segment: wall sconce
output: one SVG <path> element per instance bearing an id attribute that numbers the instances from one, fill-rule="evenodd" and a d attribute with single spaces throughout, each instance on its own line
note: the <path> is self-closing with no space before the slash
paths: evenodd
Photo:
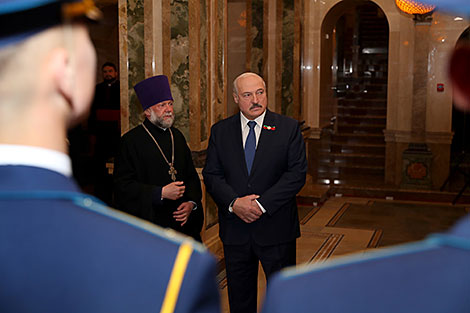
<path id="1" fill-rule="evenodd" d="M 420 3 L 419 1 L 409 0 L 395 0 L 397 7 L 402 11 L 408 14 L 413 14 L 415 22 L 424 22 L 428 21 L 432 13 L 435 8 L 435 5 L 431 5 Z"/>

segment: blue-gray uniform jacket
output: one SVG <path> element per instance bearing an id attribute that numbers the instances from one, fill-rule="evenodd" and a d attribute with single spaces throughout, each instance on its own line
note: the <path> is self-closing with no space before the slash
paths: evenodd
<path id="1" fill-rule="evenodd" d="M 301 266 L 297 269 L 286 270 L 271 280 L 262 313 L 293 312 L 336 312 L 385 313 L 389 312 L 464 313 L 470 312 L 470 217 L 466 216 L 448 234 L 436 234 L 423 241 L 380 250 L 362 257 L 357 256 L 338 259 L 321 265 Z"/>
<path id="2" fill-rule="evenodd" d="M 91 197 L 81 194 L 73 180 L 53 171 L 30 166 L 0 166 L 0 312 L 90 312 L 114 312 L 219 312 L 219 295 L 215 279 L 215 261 L 202 246 L 187 238 L 101 205 Z"/>

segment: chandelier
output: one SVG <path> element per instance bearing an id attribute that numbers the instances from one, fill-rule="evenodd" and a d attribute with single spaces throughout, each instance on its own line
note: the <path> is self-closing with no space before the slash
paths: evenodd
<path id="1" fill-rule="evenodd" d="M 397 7 L 402 11 L 406 13 L 416 15 L 420 15 L 427 14 L 431 12 L 435 9 L 435 5 L 429 5 L 418 2 L 420 1 L 408 0 L 395 0 Z"/>

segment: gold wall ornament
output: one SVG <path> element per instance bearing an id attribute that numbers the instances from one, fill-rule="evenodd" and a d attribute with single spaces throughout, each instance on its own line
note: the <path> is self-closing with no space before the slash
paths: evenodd
<path id="1" fill-rule="evenodd" d="M 420 15 L 427 14 L 431 12 L 435 9 L 436 5 L 432 5 L 424 4 L 418 1 L 410 0 L 395 0 L 397 7 L 402 11 L 409 14 Z"/>

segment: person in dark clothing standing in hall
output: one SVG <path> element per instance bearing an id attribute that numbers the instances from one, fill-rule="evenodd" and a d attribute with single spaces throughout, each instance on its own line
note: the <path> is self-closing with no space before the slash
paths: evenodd
<path id="1" fill-rule="evenodd" d="M 103 82 L 96 85 L 95 94 L 88 123 L 88 128 L 90 136 L 91 152 L 93 159 L 93 175 L 94 194 L 102 200 L 109 204 L 112 204 L 112 177 L 108 172 L 107 163 L 112 163 L 119 147 L 120 133 L 120 84 L 118 79 L 118 72 L 115 64 L 109 62 L 105 62 L 102 67 Z"/>
<path id="2" fill-rule="evenodd" d="M 103 64 L 101 69 L 102 71 L 103 82 L 96 85 L 95 92 L 95 96 L 93 102 L 94 110 L 101 109 L 120 110 L 120 84 L 118 78 L 118 73 L 115 63 L 107 62 Z"/>
<path id="3" fill-rule="evenodd" d="M 159 75 L 147 79 L 137 84 L 134 88 L 143 108 L 146 119 L 142 124 L 131 130 L 122 137 L 120 150 L 117 157 L 114 171 L 115 199 L 117 208 L 124 211 L 164 227 L 168 227 L 201 241 L 200 233 L 203 221 L 203 213 L 201 201 L 202 195 L 200 181 L 192 160 L 191 152 L 182 133 L 172 126 L 174 121 L 173 100 L 167 76 Z"/>
<path id="4" fill-rule="evenodd" d="M 269 285 L 271 275 L 285 267 L 296 264 L 296 238 L 300 236 L 300 230 L 296 200 L 296 195 L 305 183 L 307 167 L 304 141 L 297 120 L 267 110 L 268 102 L 265 82 L 258 74 L 247 72 L 238 76 L 234 81 L 234 101 L 238 104 L 240 112 L 213 125 L 208 145 L 206 162 L 203 172 L 205 185 L 218 207 L 219 227 L 219 235 L 223 243 L 227 280 L 230 313 L 257 313 L 258 268 L 261 263 Z"/>

